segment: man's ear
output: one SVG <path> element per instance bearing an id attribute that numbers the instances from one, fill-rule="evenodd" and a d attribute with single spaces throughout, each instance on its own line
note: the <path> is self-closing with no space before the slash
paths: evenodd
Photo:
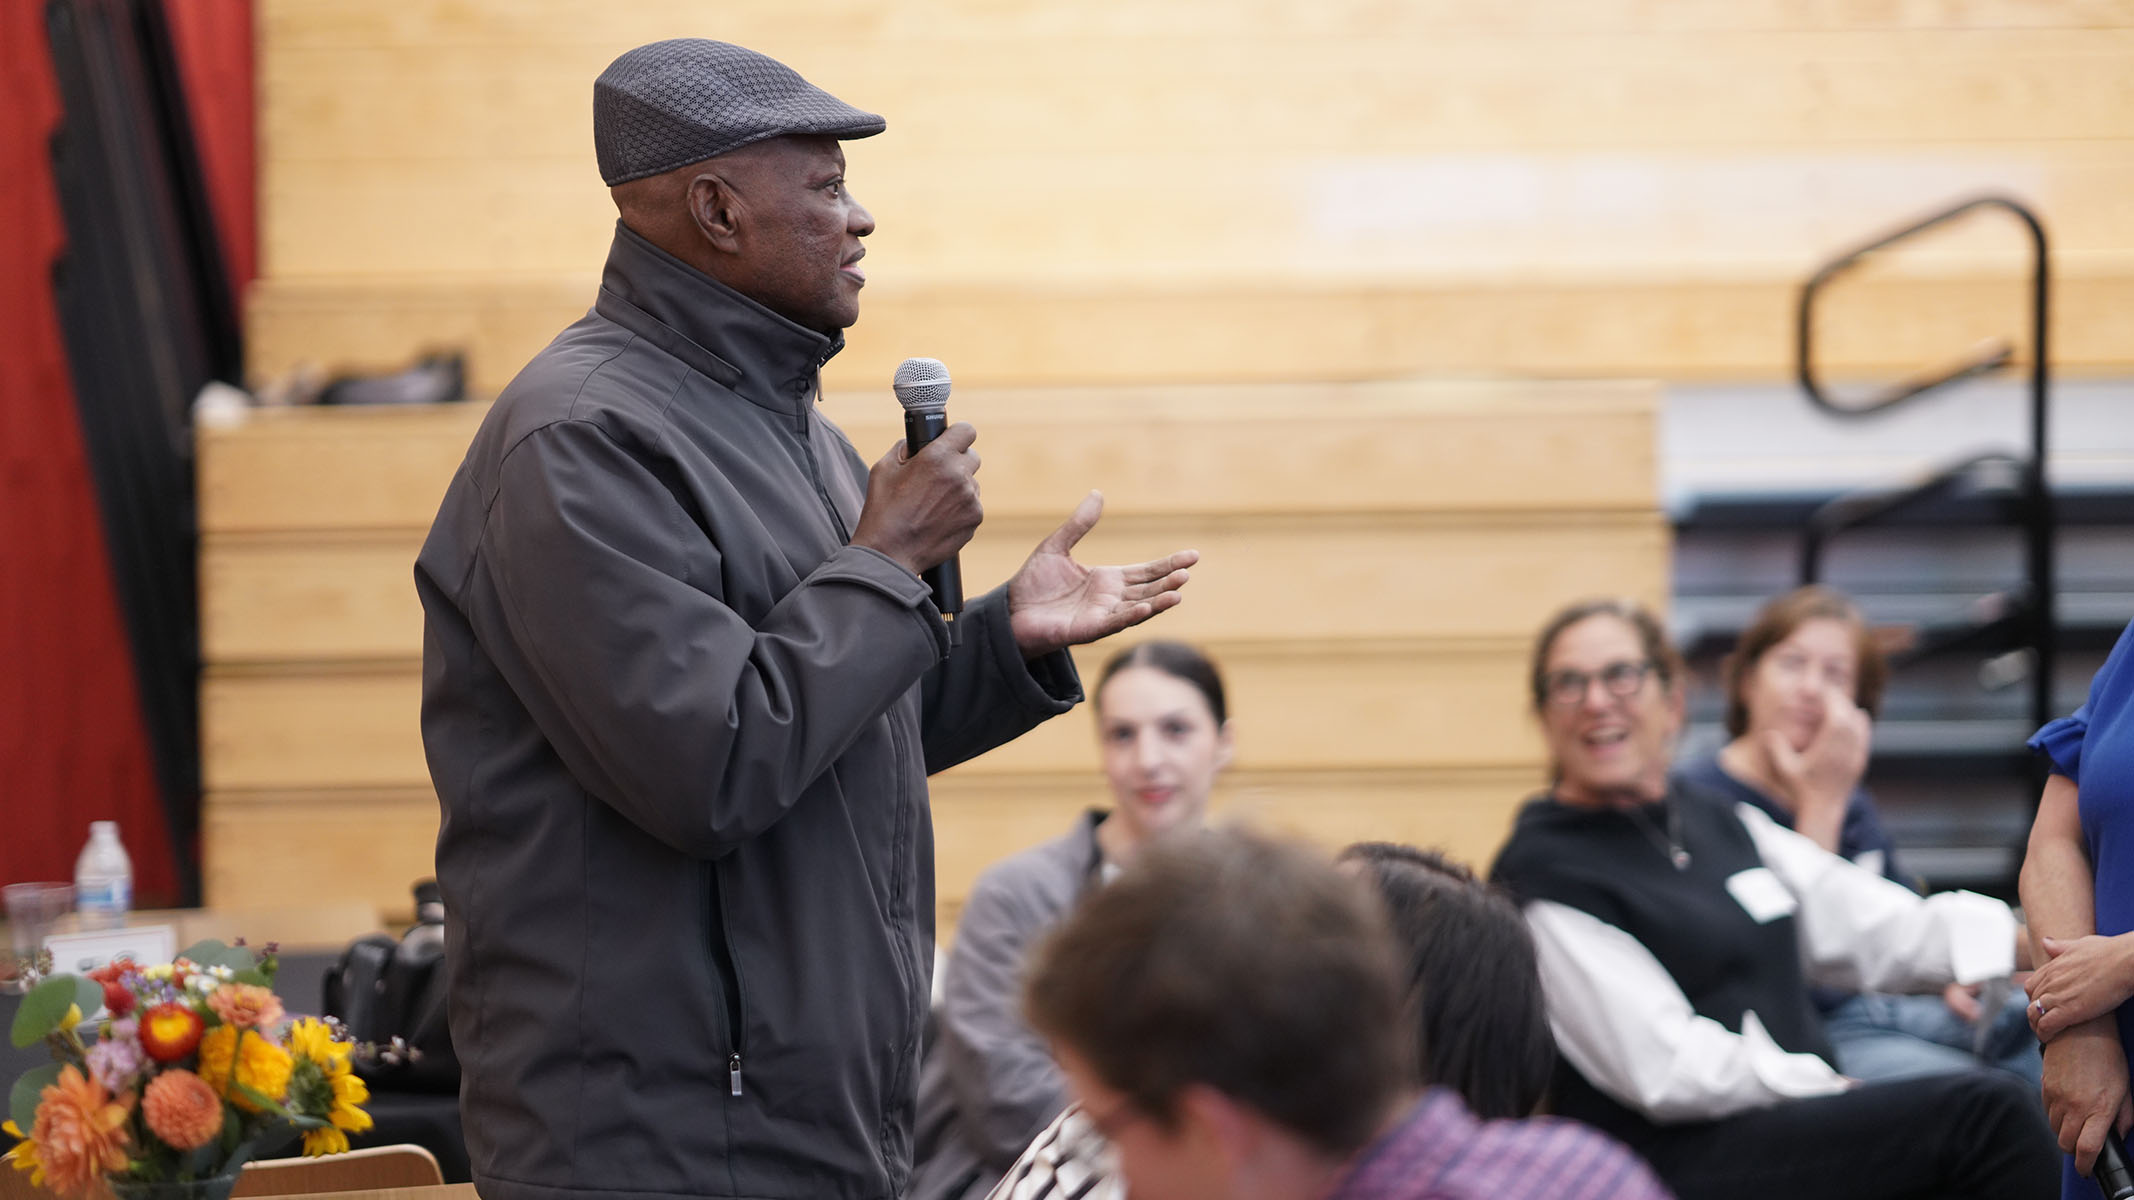
<path id="1" fill-rule="evenodd" d="M 687 206 L 692 220 L 704 238 L 719 252 L 738 255 L 740 231 L 744 219 L 738 195 L 722 176 L 711 172 L 703 172 L 692 177 L 688 186 Z"/>

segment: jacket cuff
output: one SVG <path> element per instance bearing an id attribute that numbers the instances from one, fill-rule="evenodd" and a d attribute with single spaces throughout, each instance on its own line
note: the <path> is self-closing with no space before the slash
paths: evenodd
<path id="1" fill-rule="evenodd" d="M 1033 660 L 1025 660 L 1014 640 L 1004 584 L 969 603 L 958 623 L 964 627 L 966 645 L 984 652 L 987 665 L 1008 686 L 1010 699 L 1021 709 L 1046 716 L 1063 714 L 1084 698 L 1079 676 L 1070 654 L 1062 649 Z"/>
<path id="2" fill-rule="evenodd" d="M 922 579 L 882 553 L 867 547 L 847 545 L 827 559 L 810 577 L 814 581 L 852 583 L 874 590 L 899 604 L 920 624 L 934 644 L 936 661 L 947 656 L 950 648 L 948 629 L 932 602 L 931 590 Z"/>

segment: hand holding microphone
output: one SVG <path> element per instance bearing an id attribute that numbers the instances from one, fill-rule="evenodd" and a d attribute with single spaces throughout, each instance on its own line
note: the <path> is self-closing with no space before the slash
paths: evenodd
<path id="1" fill-rule="evenodd" d="M 867 497 L 851 543 L 877 550 L 925 579 L 955 638 L 954 619 L 964 605 L 956 553 L 971 539 L 983 517 L 975 476 L 981 460 L 972 449 L 976 431 L 966 423 L 946 424 L 945 405 L 951 386 L 947 371 L 937 360 L 914 357 L 897 368 L 894 388 L 906 414 L 906 440 L 883 456 L 870 470 Z"/>

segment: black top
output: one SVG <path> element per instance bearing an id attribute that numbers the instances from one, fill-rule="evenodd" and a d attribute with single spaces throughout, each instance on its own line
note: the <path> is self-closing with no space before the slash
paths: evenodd
<path id="1" fill-rule="evenodd" d="M 1742 872 L 1764 868 L 1753 840 L 1730 804 L 1675 782 L 1664 802 L 1641 809 L 1646 823 L 1623 811 L 1570 806 L 1544 794 L 1525 805 L 1490 875 L 1521 902 L 1548 901 L 1574 908 L 1629 933 L 1649 951 L 1682 991 L 1695 1012 L 1739 1034 L 1744 1013 L 1752 1009 L 1775 1042 L 1785 1050 L 1833 1058 L 1811 1002 L 1792 915 L 1758 923 L 1730 893 L 1726 881 Z M 1645 1118 L 1602 1094 L 1560 1058 L 1557 1110 L 1636 1142 L 1653 1128 Z M 1667 807 L 1678 809 L 1681 840 L 1691 859 L 1680 871 L 1670 861 L 1660 833 L 1668 828 Z"/>

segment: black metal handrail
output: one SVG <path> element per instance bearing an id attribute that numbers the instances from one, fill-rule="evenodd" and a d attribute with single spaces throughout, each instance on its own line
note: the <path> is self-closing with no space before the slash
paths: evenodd
<path id="1" fill-rule="evenodd" d="M 2057 647 L 2053 569 L 2055 519 L 2047 474 L 2047 424 L 2050 375 L 2048 345 L 2050 275 L 2047 237 L 2040 219 L 2025 205 L 2003 195 L 1984 195 L 1966 201 L 1863 244 L 1825 263 L 1801 289 L 1796 316 L 1796 375 L 1812 404 L 1837 417 L 1854 418 L 1877 414 L 1949 384 L 1988 373 L 2012 362 L 2013 348 L 2003 339 L 1995 339 L 1957 362 L 1896 382 L 1858 405 L 1835 404 L 1814 375 L 1814 317 L 1816 298 L 1830 283 L 1875 253 L 1983 209 L 1998 208 L 2016 217 L 2028 231 L 2032 247 L 2031 298 L 2030 448 L 2022 467 L 2021 524 L 2025 547 L 2024 645 L 2033 652 L 2031 717 L 2040 726 L 2054 715 L 2053 678 Z M 1864 518 L 1842 509 L 1834 511 L 1826 529 L 1811 528 L 1803 553 L 1804 582 L 1812 582 L 1824 546 L 1839 529 L 1854 527 L 1922 495 L 1939 490 L 1979 465 L 1975 458 L 1938 474 L 1921 488 L 1895 494 L 1896 503 Z"/>

